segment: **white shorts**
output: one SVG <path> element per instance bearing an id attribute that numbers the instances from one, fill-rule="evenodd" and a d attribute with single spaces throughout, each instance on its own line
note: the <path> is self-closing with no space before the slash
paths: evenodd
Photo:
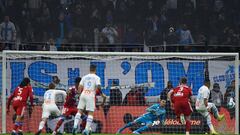
<path id="1" fill-rule="evenodd" d="M 209 113 L 208 109 L 210 109 L 214 106 L 216 105 L 213 103 L 208 103 L 208 106 L 204 108 L 196 108 L 196 109 L 202 116 L 206 117 L 210 114 Z"/>
<path id="2" fill-rule="evenodd" d="M 95 108 L 95 97 L 94 97 L 87 95 L 81 94 L 79 102 L 77 108 L 81 110 L 91 111 L 94 112 Z"/>
<path id="3" fill-rule="evenodd" d="M 58 117 L 61 113 L 57 106 L 55 105 L 57 104 L 43 104 L 42 109 L 43 107 L 42 118 L 49 118 L 49 116 L 53 113 L 55 113 Z"/>

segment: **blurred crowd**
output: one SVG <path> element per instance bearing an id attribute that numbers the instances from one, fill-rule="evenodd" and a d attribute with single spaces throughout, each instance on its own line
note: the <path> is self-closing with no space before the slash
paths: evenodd
<path id="1" fill-rule="evenodd" d="M 240 37 L 240 0 L 0 0 L 0 50 L 6 49 L 21 50 L 53 50 L 72 51 L 91 50 L 96 44 L 100 51 L 110 51 L 114 50 L 121 51 L 144 51 L 140 49 L 133 45 L 145 45 L 152 48 L 151 51 L 171 51 L 169 52 L 184 51 L 194 52 L 203 51 L 214 51 L 223 52 L 239 51 Z M 106 48 L 112 48 L 112 50 L 106 50 Z"/>

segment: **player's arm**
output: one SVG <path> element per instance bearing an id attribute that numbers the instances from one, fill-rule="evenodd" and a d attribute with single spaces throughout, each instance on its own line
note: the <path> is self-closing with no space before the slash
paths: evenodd
<path id="1" fill-rule="evenodd" d="M 172 110 L 174 109 L 173 106 L 172 95 L 174 91 L 174 89 L 172 89 L 168 92 L 167 97 L 168 98 L 170 102 L 170 106 Z"/>
<path id="2" fill-rule="evenodd" d="M 77 91 L 80 95 L 81 93 L 82 92 L 84 88 L 83 85 L 80 84 L 78 88 L 78 91 Z"/>
<path id="3" fill-rule="evenodd" d="M 207 90 L 204 90 L 203 95 L 205 107 L 209 106 L 208 105 L 208 103 L 209 93 L 210 95 L 209 90 L 205 89 Z"/>
<path id="4" fill-rule="evenodd" d="M 106 98 L 106 96 L 103 92 L 102 94 L 101 86 L 101 82 L 99 76 L 96 81 L 96 89 L 99 93 L 103 99 L 103 101 L 101 105 L 102 106 L 105 104 L 107 96 Z"/>
<path id="5" fill-rule="evenodd" d="M 151 113 L 155 114 L 157 106 L 157 104 L 155 104 L 146 109 L 146 111 Z"/>
<path id="6" fill-rule="evenodd" d="M 34 106 L 33 101 L 34 100 L 33 97 L 33 90 L 31 86 L 29 86 L 29 95 L 31 106 L 32 108 Z"/>
<path id="7" fill-rule="evenodd" d="M 101 96 L 103 99 L 102 106 L 105 104 L 107 97 L 103 92 L 101 95 Z"/>
<path id="8" fill-rule="evenodd" d="M 98 95 L 100 95 L 101 96 L 103 100 L 101 104 L 101 106 L 104 106 L 105 102 L 106 102 L 107 96 L 103 93 L 101 89 L 101 85 L 97 85 L 97 90 L 96 90 Z"/>
<path id="9" fill-rule="evenodd" d="M 160 121 L 162 125 L 165 125 L 166 117 L 166 113 L 164 113 L 160 115 L 159 118 Z"/>
<path id="10" fill-rule="evenodd" d="M 206 108 L 208 105 L 208 99 L 206 98 L 204 98 L 204 103 Z"/>
<path id="11" fill-rule="evenodd" d="M 78 87 L 77 92 L 79 94 L 81 94 L 82 90 L 83 92 L 84 87 L 83 86 L 85 78 L 84 80 L 84 78 L 82 79 L 81 80 Z"/>
<path id="12" fill-rule="evenodd" d="M 59 94 L 63 96 L 63 102 L 65 102 L 66 98 L 67 95 L 65 91 L 61 90 L 56 90 L 55 93 L 55 95 L 58 95 Z M 56 102 L 56 98 L 55 96 L 55 100 Z M 59 103 L 59 102 L 58 101 L 58 103 Z M 61 102 L 60 101 L 60 103 L 61 103 Z"/>
<path id="13" fill-rule="evenodd" d="M 15 90 L 10 96 L 8 99 L 7 104 L 7 113 L 9 113 L 10 109 L 10 105 L 12 100 L 14 97 Z"/>
<path id="14" fill-rule="evenodd" d="M 59 90 L 58 93 L 63 95 L 64 99 L 65 99 L 67 95 L 65 91 L 61 90 Z"/>
<path id="15" fill-rule="evenodd" d="M 195 99 L 192 92 L 192 89 L 189 89 L 189 97 L 190 103 L 194 103 L 195 101 Z"/>

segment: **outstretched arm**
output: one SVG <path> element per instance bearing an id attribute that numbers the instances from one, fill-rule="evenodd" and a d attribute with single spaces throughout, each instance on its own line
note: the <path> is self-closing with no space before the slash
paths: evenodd
<path id="1" fill-rule="evenodd" d="M 9 98 L 8 97 L 7 106 L 7 112 L 9 112 L 11 102 L 14 97 L 14 93 L 13 92 Z"/>
<path id="2" fill-rule="evenodd" d="M 174 91 L 173 90 L 173 89 L 169 91 L 167 95 L 168 98 L 170 102 L 171 109 L 173 110 L 174 109 L 173 106 L 172 95 Z"/>
<path id="3" fill-rule="evenodd" d="M 102 101 L 101 106 L 103 106 L 105 104 L 107 96 L 103 93 L 102 93 L 101 89 L 101 85 L 97 85 L 97 92 L 103 99 L 103 103 Z"/>

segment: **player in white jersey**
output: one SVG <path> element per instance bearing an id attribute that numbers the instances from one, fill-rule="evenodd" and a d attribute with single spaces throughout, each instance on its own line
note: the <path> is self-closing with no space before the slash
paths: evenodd
<path id="1" fill-rule="evenodd" d="M 80 82 L 79 89 L 77 90 L 80 90 L 81 94 L 78 106 L 77 108 L 79 109 L 77 114 L 76 115 L 74 120 L 73 133 L 75 135 L 76 133 L 77 128 L 79 121 L 81 124 L 81 115 L 83 115 L 83 110 L 86 110 L 88 115 L 87 120 L 86 126 L 84 131 L 82 132 L 85 134 L 89 134 L 90 130 L 91 130 L 90 127 L 92 123 L 93 119 L 93 113 L 95 109 L 95 101 L 96 91 L 97 89 L 99 93 L 103 98 L 104 94 L 101 91 L 101 86 L 100 79 L 101 78 L 96 75 L 96 66 L 94 65 L 90 65 L 90 73 L 82 77 L 82 79 Z"/>
<path id="2" fill-rule="evenodd" d="M 210 80 L 205 80 L 204 83 L 204 85 L 199 88 L 198 93 L 195 106 L 196 106 L 196 110 L 205 118 L 210 129 L 211 134 L 218 134 L 215 130 L 213 126 L 211 121 L 211 117 L 209 113 L 210 112 L 212 112 L 215 118 L 219 121 L 223 120 L 224 119 L 224 115 L 220 115 L 217 108 L 216 107 L 214 103 L 212 103 L 208 102 L 208 101 L 210 94 L 210 89 L 209 91 L 210 84 Z"/>
<path id="3" fill-rule="evenodd" d="M 58 95 L 64 96 L 63 97 L 64 101 L 65 100 L 66 94 L 66 92 L 62 90 L 57 90 L 56 91 L 55 86 L 54 84 L 50 84 L 49 86 L 49 90 L 47 90 L 44 94 L 44 102 L 42 106 L 42 121 L 39 123 L 39 127 L 38 132 L 34 135 L 39 135 L 44 127 L 45 124 L 47 120 L 52 113 L 55 113 L 58 117 L 61 113 L 56 104 L 56 99 Z"/>

